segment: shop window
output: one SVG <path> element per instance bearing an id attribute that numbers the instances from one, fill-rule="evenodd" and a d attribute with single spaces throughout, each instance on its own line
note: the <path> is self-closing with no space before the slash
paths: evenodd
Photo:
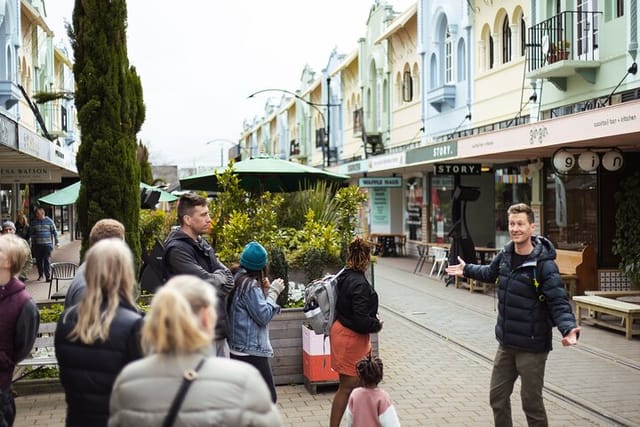
<path id="1" fill-rule="evenodd" d="M 593 174 L 572 174 L 562 175 L 553 172 L 546 174 L 544 201 L 544 235 L 549 238 L 558 249 L 580 249 L 587 245 L 593 245 L 597 248 L 597 176 Z"/>
<path id="2" fill-rule="evenodd" d="M 431 230 L 430 242 L 444 243 L 448 241 L 446 235 L 452 226 L 452 194 L 454 187 L 454 177 L 450 175 L 444 176 L 433 176 L 431 183 L 431 198 L 430 202 L 431 208 Z"/>
<path id="3" fill-rule="evenodd" d="M 522 203 L 531 204 L 531 178 L 522 175 L 520 168 L 516 167 L 503 167 L 501 168 L 496 168 L 494 173 L 495 179 L 495 210 L 494 215 L 496 222 L 496 247 L 501 247 L 510 240 L 508 229 L 508 218 L 507 211 L 510 206 L 517 203 Z M 539 221 L 538 217 L 535 221 Z"/>

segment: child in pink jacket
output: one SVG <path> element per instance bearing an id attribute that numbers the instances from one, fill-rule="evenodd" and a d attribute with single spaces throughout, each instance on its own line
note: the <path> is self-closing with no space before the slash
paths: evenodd
<path id="1" fill-rule="evenodd" d="M 377 386 L 383 378 L 383 364 L 380 358 L 372 358 L 371 355 L 359 361 L 356 365 L 357 374 L 361 381 L 362 387 L 355 388 L 349 398 L 346 413 L 347 427 L 369 427 L 373 426 L 388 427 L 399 427 L 400 423 L 393 405 L 390 398 L 389 394 Z"/>

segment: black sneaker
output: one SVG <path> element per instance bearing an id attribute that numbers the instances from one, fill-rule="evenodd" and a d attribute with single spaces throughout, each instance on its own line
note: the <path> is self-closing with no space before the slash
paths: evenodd
<path id="1" fill-rule="evenodd" d="M 37 281 L 41 281 L 42 277 L 40 274 L 36 280 Z"/>

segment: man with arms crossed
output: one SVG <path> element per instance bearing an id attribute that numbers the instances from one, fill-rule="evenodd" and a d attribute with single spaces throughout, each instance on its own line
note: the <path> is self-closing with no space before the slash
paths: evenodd
<path id="1" fill-rule="evenodd" d="M 229 358 L 229 348 L 226 338 L 226 314 L 225 305 L 226 297 L 234 286 L 233 277 L 229 269 L 218 260 L 213 249 L 202 236 L 209 232 L 211 221 L 207 200 L 203 197 L 193 193 L 187 193 L 180 197 L 177 210 L 178 220 L 180 228 L 171 232 L 165 242 L 163 262 L 170 276 L 185 274 L 194 275 L 213 285 L 218 295 L 217 310 L 218 320 L 215 330 L 214 346 L 217 356 Z"/>
<path id="2" fill-rule="evenodd" d="M 498 315 L 495 331 L 499 346 L 495 357 L 490 386 L 490 401 L 496 426 L 512 426 L 510 398 L 517 376 L 521 377 L 521 401 L 529 426 L 547 426 L 548 422 L 542 394 L 545 365 L 548 354 L 552 347 L 552 329 L 555 324 L 561 333 L 563 346 L 576 345 L 580 330 L 577 325 L 555 262 L 556 253 L 552 243 L 542 236 L 534 236 L 534 213 L 528 205 L 520 203 L 511 206 L 507 211 L 509 232 L 511 239 L 489 265 L 467 264 L 458 256 L 459 264 L 447 267 L 446 271 L 449 275 L 462 276 L 488 283 L 496 282 L 499 300 Z"/>

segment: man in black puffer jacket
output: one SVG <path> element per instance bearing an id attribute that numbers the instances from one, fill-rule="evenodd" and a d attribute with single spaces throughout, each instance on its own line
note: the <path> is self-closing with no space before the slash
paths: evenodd
<path id="1" fill-rule="evenodd" d="M 229 348 L 226 338 L 226 314 L 225 305 L 226 297 L 234 286 L 233 277 L 229 269 L 218 260 L 213 249 L 201 235 L 209 233 L 211 221 L 207 200 L 203 197 L 193 193 L 186 193 L 179 198 L 177 213 L 181 229 L 172 231 L 166 240 L 163 261 L 170 276 L 183 274 L 194 275 L 210 283 L 216 290 L 218 297 L 218 305 L 216 309 L 218 317 L 216 326 L 214 344 L 216 355 L 220 357 L 229 357 Z"/>
<path id="2" fill-rule="evenodd" d="M 548 426 L 542 393 L 545 365 L 548 354 L 552 347 L 552 327 L 556 325 L 563 337 L 562 342 L 563 346 L 576 345 L 580 329 L 577 325 L 555 261 L 556 253 L 552 243 L 544 237 L 534 235 L 534 213 L 528 205 L 521 203 L 513 205 L 508 209 L 509 231 L 511 239 L 488 266 L 467 264 L 459 257 L 460 264 L 448 266 L 446 270 L 448 274 L 467 277 L 487 283 L 497 282 L 498 291 L 498 315 L 495 332 L 499 344 L 491 377 L 490 400 L 496 426 L 512 426 L 510 398 L 516 378 L 521 377 L 521 397 L 523 409 L 529 426 Z"/>

